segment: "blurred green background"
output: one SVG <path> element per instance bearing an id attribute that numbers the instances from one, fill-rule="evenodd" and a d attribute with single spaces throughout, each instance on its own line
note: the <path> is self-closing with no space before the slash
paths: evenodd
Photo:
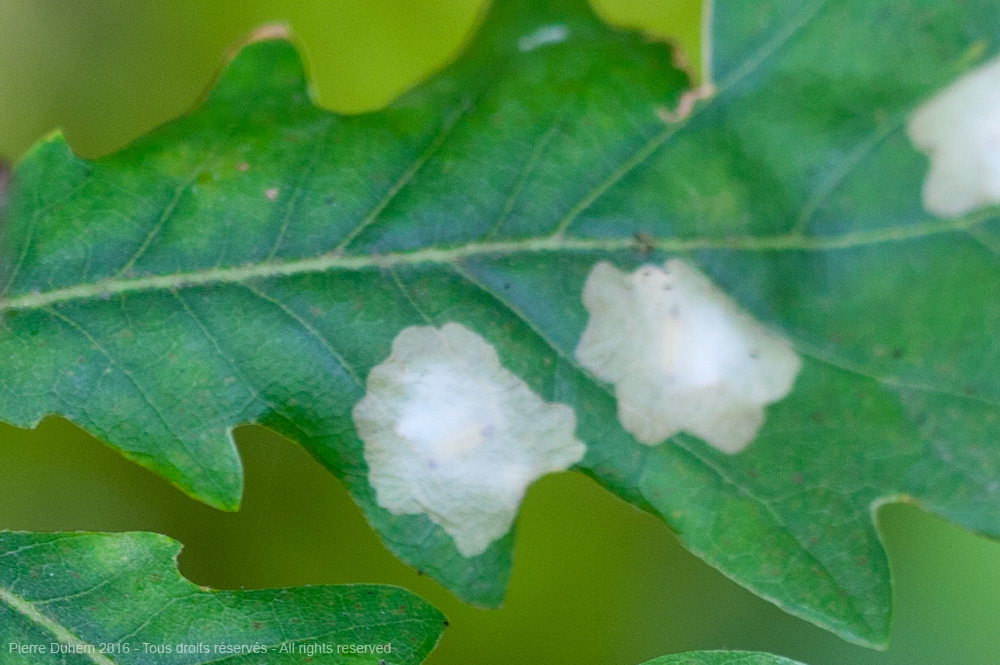
<path id="1" fill-rule="evenodd" d="M 435 584 L 399 563 L 381 546 L 341 486 L 298 447 L 260 428 L 246 427 L 236 432 L 248 476 L 243 510 L 225 515 L 196 503 L 64 421 L 52 418 L 31 432 L 0 425 L 0 529 L 53 530 L 152 530 L 183 541 L 182 572 L 198 583 L 223 588 L 364 582 L 398 583 L 428 598 L 449 616 L 452 625 L 430 663 L 492 665 L 518 663 L 632 665 L 661 654 L 703 648 L 762 649 L 818 665 L 996 665 L 1000 658 L 1000 547 L 906 506 L 890 506 L 879 513 L 894 571 L 897 604 L 892 648 L 883 654 L 853 647 L 753 597 L 684 551 L 662 524 L 617 500 L 580 475 L 563 474 L 543 479 L 531 489 L 521 515 L 516 565 L 507 603 L 501 611 L 466 608 Z M 76 151 L 91 158 L 111 151 L 186 110 L 211 81 L 227 48 L 255 26 L 276 19 L 290 24 L 306 51 L 320 104 L 341 112 L 375 109 L 452 58 L 475 26 L 481 0 L 239 0 L 144 2 L 125 0 L 0 0 L 0 154 L 14 160 L 35 140 L 60 126 Z M 598 9 L 611 20 L 675 39 L 696 59 L 700 3 L 696 0 L 599 0 Z"/>

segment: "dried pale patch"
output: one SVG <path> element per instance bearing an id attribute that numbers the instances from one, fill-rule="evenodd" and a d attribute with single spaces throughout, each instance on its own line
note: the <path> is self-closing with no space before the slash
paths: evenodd
<path id="1" fill-rule="evenodd" d="M 923 205 L 932 214 L 945 217 L 961 215 L 982 207 L 1000 203 L 1000 59 L 996 59 L 962 76 L 917 109 L 909 119 L 907 127 L 908 134 L 915 147 L 927 154 L 931 162 L 923 187 Z"/>
<path id="2" fill-rule="evenodd" d="M 571 34 L 568 26 L 561 24 L 554 24 L 542 27 L 531 33 L 521 37 L 518 41 L 518 49 L 523 52 L 529 52 L 545 46 L 561 43 L 567 40 Z"/>
<path id="3" fill-rule="evenodd" d="M 454 538 L 457 549 L 466 557 L 477 556 L 510 530 L 528 485 L 545 474 L 566 469 L 582 459 L 586 448 L 575 436 L 575 414 L 569 406 L 544 402 L 522 380 L 501 365 L 497 352 L 485 339 L 459 324 L 449 323 L 438 329 L 430 326 L 405 328 L 395 339 L 390 357 L 369 372 L 366 395 L 352 411 L 378 504 L 394 514 L 425 514 Z"/>
<path id="4" fill-rule="evenodd" d="M 628 275 L 605 261 L 594 266 L 584 286 L 583 301 L 591 316 L 575 352 L 579 363 L 616 387 L 619 420 L 640 442 L 654 446 L 681 431 L 695 435 L 727 454 L 741 451 L 755 438 L 765 419 L 764 407 L 788 395 L 802 364 L 788 341 L 766 329 L 693 267 L 680 260 L 670 260 L 662 267 L 647 265 Z"/>

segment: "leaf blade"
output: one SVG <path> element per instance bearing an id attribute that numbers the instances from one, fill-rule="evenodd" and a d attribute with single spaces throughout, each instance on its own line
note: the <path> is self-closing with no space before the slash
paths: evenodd
<path id="1" fill-rule="evenodd" d="M 199 588 L 180 576 L 175 563 L 181 545 L 165 536 L 147 533 L 106 534 L 78 533 L 44 534 L 0 531 L 0 636 L 18 649 L 5 649 L 0 662 L 62 662 L 68 657 L 101 665 L 141 662 L 288 662 L 310 649 L 315 662 L 343 663 L 351 658 L 336 649 L 337 643 L 391 645 L 394 662 L 421 663 L 437 642 L 446 624 L 438 611 L 406 590 L 372 585 L 310 587 L 232 592 Z M 60 654 L 50 647 L 57 642 L 70 649 Z M 182 644 L 198 648 L 188 653 L 177 647 Z M 30 652 L 21 647 L 44 647 Z"/>

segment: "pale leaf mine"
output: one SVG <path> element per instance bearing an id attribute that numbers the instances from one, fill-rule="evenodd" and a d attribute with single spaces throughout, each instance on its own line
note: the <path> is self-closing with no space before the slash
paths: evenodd
<path id="1" fill-rule="evenodd" d="M 394 514 L 425 514 L 452 536 L 459 551 L 466 557 L 477 556 L 510 530 L 528 485 L 544 474 L 567 469 L 582 459 L 586 448 L 575 436 L 575 414 L 568 405 L 547 403 L 501 364 L 496 349 L 480 336 L 459 324 L 449 323 L 439 329 L 431 326 L 405 328 L 395 339 L 390 357 L 369 372 L 366 395 L 355 407 L 353 413 L 378 504 Z"/>
<path id="2" fill-rule="evenodd" d="M 680 432 L 687 432 L 728 454 L 741 451 L 755 438 L 765 419 L 765 407 L 789 394 L 802 363 L 788 341 L 763 327 L 697 270 L 682 260 L 668 260 L 663 267 L 648 264 L 628 275 L 605 261 L 595 265 L 587 279 L 582 299 L 591 316 L 575 352 L 579 362 L 601 379 L 614 384 L 620 423 L 641 442 L 653 446 Z"/>
<path id="3" fill-rule="evenodd" d="M 920 106 L 909 118 L 907 132 L 915 147 L 928 155 L 930 166 L 923 185 L 923 204 L 927 211 L 938 216 L 947 217 L 962 215 L 982 207 L 1000 203 L 1000 58 L 967 73 Z"/>

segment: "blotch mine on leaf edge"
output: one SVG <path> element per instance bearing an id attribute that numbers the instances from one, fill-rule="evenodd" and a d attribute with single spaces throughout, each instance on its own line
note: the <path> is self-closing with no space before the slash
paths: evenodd
<path id="1" fill-rule="evenodd" d="M 911 114 L 907 123 L 907 133 L 913 145 L 930 158 L 930 165 L 924 181 L 922 195 L 924 209 L 939 217 L 959 216 L 983 207 L 1000 203 L 1000 58 L 991 61 L 965 74 L 926 101 Z"/>

